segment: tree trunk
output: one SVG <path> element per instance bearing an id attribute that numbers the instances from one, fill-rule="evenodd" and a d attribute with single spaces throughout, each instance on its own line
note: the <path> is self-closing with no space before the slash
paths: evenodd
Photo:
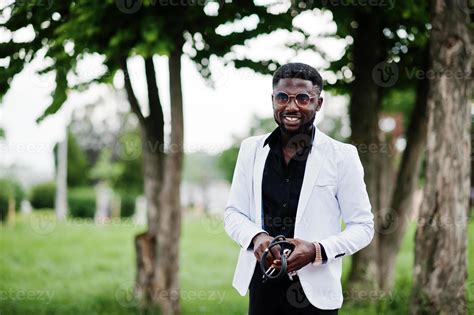
<path id="1" fill-rule="evenodd" d="M 381 208 L 379 197 L 378 177 L 379 167 L 379 141 L 378 137 L 379 131 L 378 123 L 380 106 L 380 88 L 373 79 L 372 72 L 377 63 L 382 60 L 381 49 L 382 32 L 378 18 L 372 16 L 368 13 L 358 12 L 355 17 L 358 25 L 354 35 L 354 71 L 355 79 L 351 88 L 350 118 L 352 131 L 351 136 L 351 142 L 357 146 L 362 163 L 364 167 L 366 185 L 374 214 Z M 349 278 L 349 290 L 354 293 L 350 296 L 358 296 L 357 292 L 361 291 L 372 290 L 376 282 L 377 276 L 376 253 L 377 233 L 371 244 L 352 256 L 352 263 Z"/>
<path id="2" fill-rule="evenodd" d="M 65 131 L 65 137 L 58 145 L 57 156 L 58 154 L 58 161 L 56 179 L 55 209 L 56 218 L 59 220 L 65 220 L 67 215 L 68 210 L 67 199 L 67 164 L 68 162 L 67 157 L 68 131 L 66 126 Z"/>
<path id="3" fill-rule="evenodd" d="M 181 221 L 180 189 L 183 154 L 184 122 L 181 83 L 181 53 L 182 43 L 177 43 L 176 48 L 169 56 L 171 114 L 171 136 L 168 155 L 164 153 L 164 123 L 162 109 L 159 97 L 154 67 L 152 58 L 145 59 L 145 63 L 150 111 L 150 116 L 144 118 L 137 100 L 133 92 L 126 63 L 122 61 L 122 66 L 125 76 L 125 86 L 132 110 L 137 116 L 140 122 L 143 145 L 145 192 L 147 201 L 148 231 L 135 237 L 137 273 L 135 291 L 136 296 L 144 306 L 152 305 L 158 305 L 162 314 L 180 314 L 179 293 L 179 245 Z"/>
<path id="4" fill-rule="evenodd" d="M 156 256 L 155 252 L 156 242 L 156 237 L 147 231 L 138 235 L 135 237 L 136 259 L 136 266 L 137 270 L 135 288 L 135 297 L 142 306 L 146 306 L 150 304 L 152 300 L 152 281 L 154 274 L 154 264 Z"/>
<path id="5" fill-rule="evenodd" d="M 387 291 L 392 289 L 394 282 L 394 275 L 396 259 L 400 249 L 403 238 L 405 234 L 407 225 L 411 217 L 412 211 L 413 198 L 418 182 L 421 163 L 426 145 L 427 119 L 427 103 L 428 81 L 426 77 L 417 82 L 415 107 L 411 115 L 409 128 L 406 134 L 407 143 L 398 172 L 390 205 L 386 212 L 381 217 L 379 236 L 379 246 L 378 250 L 379 264 L 379 285 L 380 289 Z M 426 61 L 426 66 L 422 70 L 426 73 L 428 66 Z M 426 53 L 426 60 L 428 59 L 428 53 Z"/>
<path id="6" fill-rule="evenodd" d="M 163 183 L 164 164 L 165 156 L 163 150 L 163 140 L 162 133 L 156 132 L 157 126 L 152 124 L 150 117 L 147 117 L 146 124 L 141 129 L 141 135 L 143 143 L 144 189 L 147 207 L 147 218 L 148 230 L 144 233 L 137 235 L 135 240 L 136 248 L 137 270 L 135 293 L 142 305 L 149 305 L 154 300 L 153 281 L 155 273 L 155 261 L 157 257 L 155 250 L 156 244 L 160 241 L 158 237 L 160 217 L 160 195 Z"/>
<path id="7" fill-rule="evenodd" d="M 159 241 L 156 245 L 157 255 L 155 265 L 154 292 L 167 294 L 158 294 L 158 303 L 160 304 L 163 314 L 180 314 L 179 293 L 179 280 L 178 276 L 179 266 L 179 243 L 181 228 L 181 216 L 180 187 L 182 171 L 184 127 L 183 112 L 183 105 L 181 83 L 181 45 L 178 44 L 175 50 L 170 53 L 169 60 L 170 86 L 171 114 L 171 139 L 165 167 L 166 167 L 160 199 L 160 216 L 158 236 Z M 164 296 L 168 298 L 160 298 Z"/>
<path id="8" fill-rule="evenodd" d="M 149 117 L 144 117 L 132 87 L 127 64 L 126 59 L 122 60 L 121 67 L 124 74 L 125 87 L 132 112 L 136 115 L 140 123 L 140 127 L 144 162 L 144 185 L 145 195 L 147 202 L 147 218 L 148 230 L 144 233 L 137 235 L 135 239 L 137 272 L 136 276 L 135 295 L 142 305 L 149 305 L 154 299 L 155 261 L 158 257 L 155 252 L 158 239 L 160 216 L 160 196 L 163 182 L 164 164 L 165 157 L 163 148 L 164 142 L 164 123 L 162 109 L 156 82 L 156 76 L 152 58 L 145 59 L 145 69 L 147 82 L 150 113 Z"/>
<path id="9" fill-rule="evenodd" d="M 467 1 L 433 0 L 431 10 L 430 65 L 433 76 L 429 75 L 428 110 L 427 168 L 423 202 L 421 207 L 419 223 L 416 233 L 414 277 L 414 284 L 411 308 L 412 314 L 466 314 L 465 282 L 467 276 L 466 263 L 467 233 L 466 229 L 470 187 L 470 113 L 471 83 L 468 75 L 471 69 L 471 45 L 469 35 L 469 21 Z"/>

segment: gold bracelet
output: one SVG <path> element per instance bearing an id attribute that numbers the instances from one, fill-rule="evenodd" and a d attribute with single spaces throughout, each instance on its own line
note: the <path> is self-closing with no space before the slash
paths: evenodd
<path id="1" fill-rule="evenodd" d="M 312 243 L 314 244 L 316 252 L 315 259 L 313 262 L 313 265 L 316 266 L 321 265 L 322 263 L 322 257 L 320 244 L 317 242 Z"/>

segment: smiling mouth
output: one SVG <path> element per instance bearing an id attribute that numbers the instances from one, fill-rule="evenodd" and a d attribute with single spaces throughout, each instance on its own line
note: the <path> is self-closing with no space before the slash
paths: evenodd
<path id="1" fill-rule="evenodd" d="M 282 115 L 283 119 L 284 120 L 288 122 L 293 123 L 301 121 L 301 117 L 300 116 L 292 115 Z"/>

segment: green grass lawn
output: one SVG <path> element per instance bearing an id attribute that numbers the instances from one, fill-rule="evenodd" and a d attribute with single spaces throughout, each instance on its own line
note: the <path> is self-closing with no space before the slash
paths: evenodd
<path id="1" fill-rule="evenodd" d="M 124 221 L 98 226 L 86 221 L 75 220 L 60 224 L 55 222 L 51 212 L 37 212 L 30 216 L 18 217 L 14 226 L 0 226 L 0 314 L 153 314 L 139 309 L 130 298 L 135 272 L 134 235 L 144 230 L 144 227 L 134 225 L 131 221 Z M 221 220 L 190 216 L 186 217 L 182 231 L 180 280 L 182 289 L 180 295 L 184 314 L 247 314 L 247 297 L 240 297 L 230 285 L 239 247 L 224 233 Z M 397 264 L 396 290 L 388 297 L 383 298 L 372 304 L 348 301 L 343 304 L 340 314 L 401 314 L 407 311 L 412 277 L 414 224 L 407 233 Z M 469 226 L 469 269 L 468 294 L 474 295 L 474 223 Z M 350 258 L 344 258 L 344 280 L 347 275 Z M 474 297 L 470 295 L 470 306 L 474 305 Z"/>

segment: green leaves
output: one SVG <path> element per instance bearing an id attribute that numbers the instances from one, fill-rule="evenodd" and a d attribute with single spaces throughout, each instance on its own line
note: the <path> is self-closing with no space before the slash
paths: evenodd
<path id="1" fill-rule="evenodd" d="M 56 76 L 55 83 L 56 81 L 56 86 L 52 94 L 52 103 L 48 107 L 44 113 L 37 119 L 37 123 L 41 122 L 45 118 L 50 115 L 56 113 L 67 99 L 67 88 L 68 90 L 66 75 L 67 69 L 58 68 L 56 71 Z"/>
<path id="2" fill-rule="evenodd" d="M 204 3 L 194 2 L 187 5 L 174 5 L 170 2 L 166 5 L 157 1 L 141 1 L 139 10 L 125 11 L 120 8 L 115 0 L 100 1 L 90 0 L 79 1 L 52 1 L 48 7 L 36 2 L 19 2 L 12 4 L 11 16 L 4 24 L 5 28 L 13 32 L 28 25 L 34 30 L 35 36 L 33 40 L 27 43 L 16 43 L 11 40 L 5 43 L 0 43 L 0 58 L 11 58 L 6 70 L 0 73 L 0 97 L 8 91 L 10 81 L 43 48 L 46 52 L 46 57 L 52 61 L 52 65 L 40 73 L 56 72 L 56 86 L 52 95 L 52 102 L 38 121 L 58 111 L 67 98 L 68 89 L 85 89 L 91 82 L 111 82 L 114 74 L 120 67 L 120 61 L 132 55 L 139 55 L 147 58 L 156 55 L 168 55 L 176 46 L 181 47 L 185 36 L 193 51 L 190 56 L 199 66 L 201 74 L 206 78 L 211 78 L 209 62 L 211 56 L 224 57 L 226 63 L 234 63 L 237 68 L 243 67 L 267 74 L 271 73 L 279 66 L 278 62 L 271 60 L 251 60 L 239 58 L 229 53 L 237 46 L 244 46 L 250 39 L 282 29 L 293 30 L 293 17 L 304 9 L 292 7 L 284 12 L 274 13 L 269 6 L 259 5 L 249 0 L 236 2 L 218 1 L 218 9 L 207 15 Z M 73 85 L 67 82 L 68 72 L 75 72 L 78 60 L 92 53 L 103 55 L 107 73 L 78 84 Z M 250 17 L 257 22 L 255 26 L 247 26 L 242 29 L 230 31 L 225 37 L 218 33 L 219 26 L 231 23 L 240 23 Z"/>

